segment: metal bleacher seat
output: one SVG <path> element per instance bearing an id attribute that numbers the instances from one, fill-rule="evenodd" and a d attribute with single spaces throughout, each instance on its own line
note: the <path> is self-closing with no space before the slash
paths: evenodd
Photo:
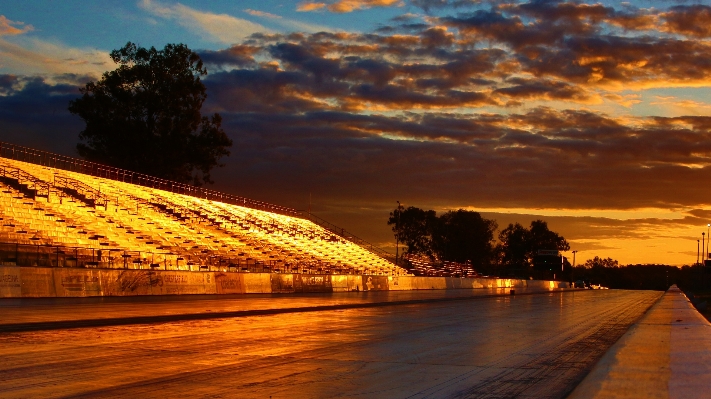
<path id="1" fill-rule="evenodd" d="M 200 270 L 221 267 L 225 269 L 244 271 L 259 263 L 261 270 L 285 271 L 304 270 L 325 273 L 359 271 L 366 274 L 406 274 L 404 270 L 360 246 L 343 238 L 308 220 L 233 204 L 164 191 L 148 187 L 8 159 L 0 158 L 0 166 L 21 170 L 38 184 L 46 183 L 49 191 L 46 197 L 31 197 L 4 182 L 0 182 L 0 242 L 100 249 L 122 255 L 112 255 L 117 261 L 94 261 L 97 265 L 112 264 L 116 267 L 154 268 L 167 267 Z M 67 182 L 75 182 L 105 200 L 102 206 L 93 205 L 66 188 L 53 185 L 59 176 Z M 151 259 L 145 262 L 139 257 L 150 253 Z"/>

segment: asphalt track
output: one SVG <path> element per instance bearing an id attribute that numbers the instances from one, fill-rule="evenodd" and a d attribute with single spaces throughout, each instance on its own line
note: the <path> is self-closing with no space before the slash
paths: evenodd
<path id="1" fill-rule="evenodd" d="M 426 292 L 394 297 L 395 301 L 361 294 L 320 298 L 309 296 L 282 297 L 276 301 L 262 296 L 220 300 L 124 301 L 84 302 L 76 306 L 66 302 L 0 302 L 0 327 L 58 321 L 66 324 L 49 329 L 36 328 L 26 332 L 0 332 L 0 397 L 162 397 L 316 398 L 327 397 L 386 398 L 563 398 L 576 386 L 605 352 L 663 293 L 659 292 L 604 290 L 559 292 L 534 295 L 461 297 Z M 174 319 L 132 324 L 129 318 L 168 315 Z M 103 327 L 70 323 L 74 320 L 103 320 Z M 243 310 L 270 310 L 267 314 L 228 314 Z M 216 313 L 212 318 L 190 319 L 190 315 Z M 309 311 L 298 311 L 305 303 Z M 279 302 L 280 306 L 264 305 Z"/>

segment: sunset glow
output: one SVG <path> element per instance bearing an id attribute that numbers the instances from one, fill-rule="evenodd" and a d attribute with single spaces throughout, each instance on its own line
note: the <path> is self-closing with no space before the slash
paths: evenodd
<path id="1" fill-rule="evenodd" d="M 130 40 L 146 47 L 182 42 L 199 53 L 207 68 L 205 114 L 220 112 L 224 128 L 234 144 L 224 167 L 214 171 L 214 189 L 312 212 L 394 253 L 395 242 L 386 221 L 396 202 L 440 212 L 455 209 L 474 210 L 498 221 L 500 230 L 510 223 L 542 219 L 568 240 L 579 264 L 595 256 L 616 258 L 621 264 L 638 263 L 692 264 L 696 261 L 698 241 L 711 219 L 711 69 L 711 7 L 697 3 L 653 0 L 633 2 L 389 0 L 262 1 L 218 2 L 144 0 L 103 6 L 33 1 L 4 5 L 0 10 L 0 140 L 73 156 L 83 122 L 67 111 L 68 102 L 79 95 L 78 88 L 116 67 L 107 54 Z"/>

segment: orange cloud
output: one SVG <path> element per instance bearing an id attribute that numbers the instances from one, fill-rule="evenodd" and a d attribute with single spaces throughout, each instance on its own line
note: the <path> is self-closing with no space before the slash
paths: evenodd
<path id="1" fill-rule="evenodd" d="M 297 6 L 297 11 L 304 12 L 314 11 L 322 9 L 327 6 L 326 5 L 325 3 L 313 2 L 305 2 L 298 5 Z"/>
<path id="2" fill-rule="evenodd" d="M 313 11 L 325 8 L 331 12 L 338 13 L 347 13 L 363 9 L 367 9 L 375 7 L 387 7 L 395 5 L 403 5 L 402 0 L 339 0 L 330 3 L 316 2 L 306 2 L 300 3 L 297 7 L 297 11 Z"/>
<path id="3" fill-rule="evenodd" d="M 613 93 L 605 94 L 604 98 L 611 101 L 616 103 L 624 107 L 629 108 L 633 106 L 642 102 L 640 94 L 635 94 L 621 95 Z"/>
<path id="4" fill-rule="evenodd" d="M 25 33 L 34 30 L 33 25 L 26 25 L 21 22 L 12 21 L 8 19 L 3 15 L 0 15 L 0 36 L 9 35 L 17 35 Z M 18 28 L 12 25 L 18 25 L 22 28 Z"/>
<path id="5" fill-rule="evenodd" d="M 680 99 L 673 97 L 656 96 L 657 100 L 652 102 L 650 104 L 669 108 L 677 114 L 688 115 L 700 115 L 711 116 L 711 104 L 701 102 L 687 99 Z"/>

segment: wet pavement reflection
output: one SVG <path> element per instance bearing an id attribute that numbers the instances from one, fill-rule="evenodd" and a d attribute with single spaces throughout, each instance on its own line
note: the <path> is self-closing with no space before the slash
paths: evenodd
<path id="1" fill-rule="evenodd" d="M 285 309 L 376 303 L 464 298 L 508 294 L 511 288 L 493 288 L 491 289 L 427 290 L 415 291 L 371 291 L 306 294 L 253 294 L 219 295 L 147 296 L 123 297 L 64 298 L 44 298 L 0 299 L 0 332 L 2 325 L 37 322 L 72 320 L 103 319 L 122 317 L 134 317 L 207 313 L 236 312 L 250 310 Z M 519 295 L 529 292 L 525 288 L 515 288 Z"/>
<path id="2" fill-rule="evenodd" d="M 563 398 L 580 380 L 610 345 L 658 299 L 660 292 L 607 290 L 603 291 L 576 291 L 516 296 L 483 297 L 466 300 L 232 318 L 0 334 L 0 397 L 154 397 L 323 398 L 331 397 L 398 398 L 486 397 Z M 207 310 L 228 309 L 246 305 L 237 299 L 224 302 L 208 299 L 195 301 L 82 303 L 82 312 L 92 317 L 106 311 L 118 312 L 131 311 L 131 307 L 158 307 L 164 312 L 176 312 L 182 307 Z M 368 301 L 377 299 L 336 294 L 290 298 L 250 298 L 265 306 L 280 306 L 275 302 L 291 299 L 305 305 L 330 301 Z M 421 295 L 452 295 L 449 291 L 431 292 L 377 293 L 386 297 L 411 298 Z M 29 308 L 3 306 L 0 312 L 11 310 L 16 315 L 53 306 L 37 303 Z"/>

